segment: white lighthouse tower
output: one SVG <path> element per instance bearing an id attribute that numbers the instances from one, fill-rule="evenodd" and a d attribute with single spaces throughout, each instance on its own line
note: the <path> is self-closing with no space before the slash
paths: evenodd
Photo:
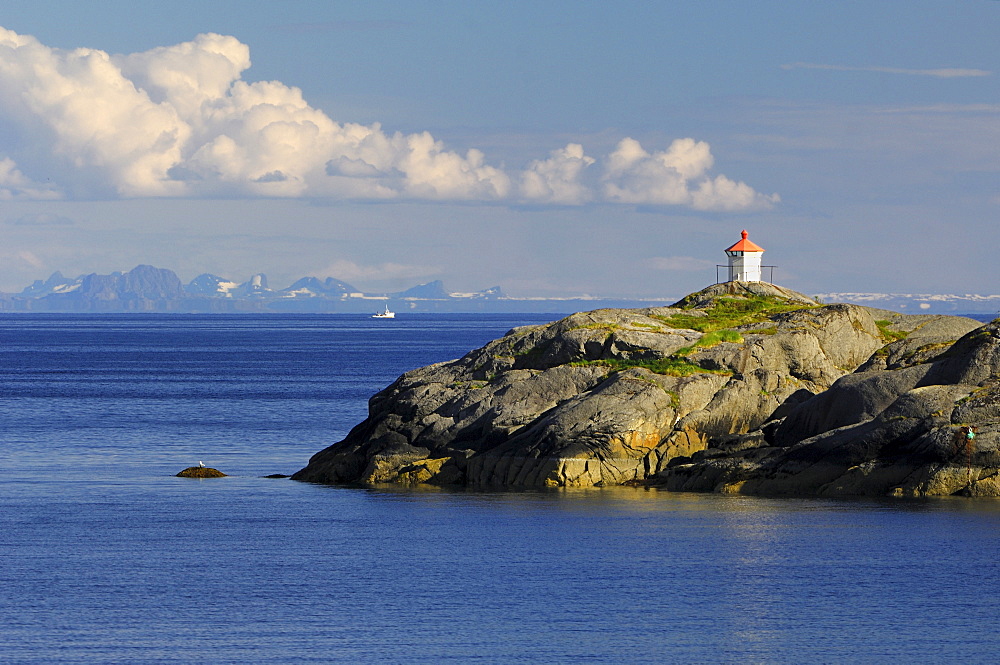
<path id="1" fill-rule="evenodd" d="M 761 282 L 761 267 L 762 255 L 765 250 L 754 243 L 748 240 L 748 232 L 743 229 L 741 240 L 725 250 L 728 259 L 729 281 Z"/>

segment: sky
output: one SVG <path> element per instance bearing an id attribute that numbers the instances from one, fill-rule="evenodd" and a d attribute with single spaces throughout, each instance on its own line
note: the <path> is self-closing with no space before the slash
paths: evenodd
<path id="1" fill-rule="evenodd" d="M 0 291 L 16 292 L 58 270 L 67 276 L 128 270 L 142 263 L 172 269 L 186 282 L 206 271 L 238 282 L 263 272 L 272 287 L 283 288 L 302 276 L 335 277 L 368 292 L 394 291 L 440 278 L 449 291 L 468 292 L 497 286 L 516 297 L 678 298 L 715 282 L 726 249 L 746 228 L 772 268 L 773 282 L 803 292 L 1000 293 L 994 243 L 1000 217 L 1000 8 L 998 0 L 828 2 L 711 0 L 685 3 L 542 1 L 200 2 L 36 0 L 5 8 L 0 17 Z"/>

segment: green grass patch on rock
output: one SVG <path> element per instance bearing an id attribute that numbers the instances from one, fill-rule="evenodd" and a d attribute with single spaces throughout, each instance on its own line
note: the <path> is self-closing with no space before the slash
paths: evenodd
<path id="1" fill-rule="evenodd" d="M 810 306 L 790 302 L 780 298 L 764 296 L 750 296 L 748 297 L 720 297 L 713 302 L 712 306 L 701 311 L 703 315 L 680 313 L 668 316 L 660 316 L 654 317 L 674 328 L 689 329 L 707 333 L 764 321 L 774 315 L 786 312 L 809 308 Z"/>
<path id="2" fill-rule="evenodd" d="M 890 321 L 886 320 L 876 320 L 875 323 L 883 340 L 889 343 L 904 339 L 910 334 L 907 331 L 891 330 L 890 327 L 892 325 Z"/>
<path id="3" fill-rule="evenodd" d="M 739 343 L 743 341 L 743 337 L 738 331 L 727 329 L 710 331 L 705 334 L 692 345 L 678 349 L 673 356 L 682 357 L 686 357 L 697 348 L 702 347 L 706 348 L 711 347 L 723 342 L 728 342 Z"/>

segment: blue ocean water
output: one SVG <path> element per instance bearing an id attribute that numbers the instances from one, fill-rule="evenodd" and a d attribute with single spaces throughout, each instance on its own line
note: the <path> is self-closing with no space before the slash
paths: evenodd
<path id="1" fill-rule="evenodd" d="M 566 491 L 492 492 L 324 487 L 260 476 L 294 471 L 364 417 L 368 397 L 408 369 L 458 356 L 517 325 L 545 321 L 540 315 L 402 315 L 392 322 L 349 316 L 19 315 L 0 318 L 0 663 L 361 663 L 712 662 L 732 663 L 991 662 L 1000 643 L 996 625 L 1000 584 L 1000 501 L 953 498 L 924 501 L 777 499 L 670 493 L 628 488 Z M 202 482 L 172 476 L 200 460 L 232 475 Z"/>

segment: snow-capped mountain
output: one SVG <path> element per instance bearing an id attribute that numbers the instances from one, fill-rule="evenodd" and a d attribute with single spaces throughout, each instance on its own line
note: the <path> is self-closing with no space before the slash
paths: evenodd
<path id="1" fill-rule="evenodd" d="M 359 293 L 358 289 L 345 282 L 329 277 L 324 282 L 315 277 L 305 277 L 298 280 L 288 287 L 278 292 L 284 297 L 299 298 L 324 297 L 343 298 L 352 293 Z"/>

